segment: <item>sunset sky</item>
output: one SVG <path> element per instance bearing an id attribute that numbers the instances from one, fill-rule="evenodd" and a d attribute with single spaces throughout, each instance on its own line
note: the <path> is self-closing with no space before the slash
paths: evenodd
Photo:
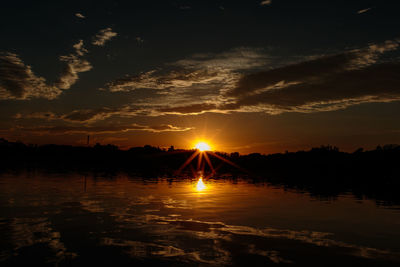
<path id="1" fill-rule="evenodd" d="M 328 0 L 204 1 L 175 0 L 153 1 L 15 1 L 2 1 L 0 11 L 0 136 L 11 141 L 40 144 L 50 143 L 80 145 L 85 144 L 87 135 L 91 136 L 91 143 L 113 144 L 126 148 L 148 144 L 163 147 L 192 148 L 196 139 L 209 141 L 213 149 L 229 152 L 249 153 L 253 152 L 270 153 L 306 149 L 324 144 L 334 145 L 346 151 L 352 151 L 359 147 L 374 148 L 378 145 L 400 142 L 400 1 L 372 0 L 354 1 Z"/>

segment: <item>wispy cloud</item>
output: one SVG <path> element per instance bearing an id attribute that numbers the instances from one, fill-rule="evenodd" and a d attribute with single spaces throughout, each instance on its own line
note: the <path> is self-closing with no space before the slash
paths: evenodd
<path id="1" fill-rule="evenodd" d="M 81 19 L 85 19 L 86 18 L 83 14 L 79 13 L 75 13 L 75 16 Z"/>
<path id="2" fill-rule="evenodd" d="M 79 79 L 78 74 L 81 72 L 89 71 L 92 67 L 90 63 L 80 57 L 85 54 L 87 50 L 83 48 L 83 43 L 82 40 L 80 42 L 74 45 L 75 53 L 60 57 L 60 61 L 66 62 L 66 66 L 54 85 L 49 85 L 43 77 L 36 76 L 33 72 L 31 66 L 27 65 L 14 53 L 6 53 L 0 54 L 0 99 L 16 99 L 25 100 L 33 98 L 40 98 L 53 99 L 62 93 L 62 90 L 68 89 Z"/>
<path id="3" fill-rule="evenodd" d="M 84 48 L 84 45 L 83 40 L 79 40 L 79 42 L 73 45 L 73 49 L 74 48 L 77 55 L 82 56 L 88 52 L 88 50 Z"/>
<path id="4" fill-rule="evenodd" d="M 164 69 L 158 69 L 149 71 L 134 75 L 127 75 L 126 77 L 115 80 L 106 85 L 107 89 L 112 92 L 129 91 L 146 88 L 150 89 L 189 88 L 197 86 L 208 86 L 214 83 L 219 83 L 219 87 L 224 87 L 232 84 L 234 78 L 239 71 L 249 69 L 254 69 L 268 64 L 268 58 L 260 49 L 238 48 L 221 54 L 196 54 L 187 59 L 177 61 L 166 65 Z"/>
<path id="5" fill-rule="evenodd" d="M 139 109 L 133 107 L 127 106 L 115 108 L 103 107 L 93 109 L 88 109 L 74 110 L 70 112 L 62 114 L 58 114 L 50 111 L 44 112 L 21 113 L 17 113 L 14 117 L 17 119 L 37 119 L 51 121 L 57 120 L 66 122 L 86 124 L 90 124 L 107 119 L 113 116 L 124 117 L 131 117 L 141 115 L 143 111 Z"/>
<path id="6" fill-rule="evenodd" d="M 221 113 L 242 112 L 261 112 L 271 114 L 277 114 L 285 112 L 301 112 L 305 113 L 336 110 L 363 103 L 399 101 L 400 97 L 400 63 L 381 60 L 381 56 L 399 48 L 399 40 L 390 40 L 385 42 L 330 55 L 303 58 L 300 62 L 282 65 L 271 68 L 276 59 L 256 49 L 238 49 L 217 55 L 200 54 L 165 65 L 163 69 L 154 70 L 116 80 L 106 85 L 110 92 L 124 92 L 141 89 L 148 92 L 145 97 L 125 106 L 113 108 L 103 107 L 95 109 L 76 110 L 65 114 L 38 113 L 20 116 L 27 117 L 78 123 L 93 123 L 113 117 L 157 116 L 168 114 L 188 115 L 209 112 Z M 76 48 L 80 51 L 82 46 L 78 43 Z"/>
<path id="7" fill-rule="evenodd" d="M 71 54 L 72 55 L 62 56 L 61 55 L 60 60 L 66 62 L 66 66 L 63 71 L 56 83 L 57 87 L 61 89 L 69 89 L 79 78 L 78 74 L 82 72 L 86 72 L 92 69 L 92 65 L 86 60 L 80 58 L 75 55 Z"/>
<path id="8" fill-rule="evenodd" d="M 200 104 L 207 102 L 223 101 L 220 97 L 226 92 L 232 89 L 241 76 L 241 72 L 245 72 L 251 70 L 260 69 L 271 62 L 271 57 L 265 54 L 262 49 L 238 48 L 227 52 L 219 54 L 197 54 L 185 59 L 167 64 L 162 68 L 157 69 L 134 75 L 129 75 L 123 78 L 112 81 L 106 85 L 107 90 L 114 92 L 126 92 L 141 89 L 157 91 L 153 97 L 149 97 L 141 102 L 141 106 L 147 106 L 143 109 L 152 115 L 156 115 L 158 108 L 164 106 L 166 102 L 175 105 L 181 105 L 187 103 L 195 103 Z"/>
<path id="9" fill-rule="evenodd" d="M 179 132 L 192 130 L 194 128 L 186 127 L 180 127 L 167 124 L 153 125 L 127 124 L 122 125 L 110 124 L 112 125 L 107 125 L 95 126 L 87 125 L 53 126 L 41 126 L 33 127 L 17 126 L 9 130 L 13 131 L 26 132 L 33 133 L 41 135 L 50 134 L 57 134 L 61 135 L 68 134 L 112 134 L 125 132 L 134 131 L 161 132 Z"/>
<path id="10" fill-rule="evenodd" d="M 60 118 L 54 113 L 49 111 L 47 112 L 35 112 L 28 114 L 17 113 L 14 117 L 16 119 L 42 119 L 51 121 L 52 120 L 57 120 Z"/>
<path id="11" fill-rule="evenodd" d="M 116 36 L 117 36 L 117 33 L 112 31 L 112 28 L 108 27 L 99 31 L 99 33 L 97 33 L 93 39 L 92 44 L 98 46 L 104 46 L 106 42 Z"/>
<path id="12" fill-rule="evenodd" d="M 319 77 L 298 83 L 289 85 L 284 85 L 280 88 L 275 90 L 267 90 L 254 94 L 250 94 L 242 95 L 238 97 L 235 104 L 236 108 L 242 108 L 251 107 L 257 110 L 275 114 L 292 111 L 301 112 L 306 112 L 327 111 L 341 109 L 357 104 L 375 102 L 387 102 L 400 100 L 400 79 L 397 74 L 400 70 L 400 64 L 394 63 L 388 63 L 386 64 L 378 64 L 361 69 L 327 74 Z M 259 81 L 251 78 L 246 81 L 246 84 Z M 268 78 L 269 74 L 267 71 L 262 77 L 256 77 L 262 79 Z"/>
<path id="13" fill-rule="evenodd" d="M 277 68 L 261 72 L 252 73 L 244 76 L 238 81 L 235 88 L 228 93 L 228 95 L 236 96 L 244 94 L 252 94 L 257 90 L 266 90 L 278 87 L 286 87 L 290 83 L 305 83 L 317 80 L 322 79 L 328 75 L 338 73 L 354 70 L 366 67 L 376 63 L 380 55 L 386 52 L 396 50 L 399 46 L 399 41 L 387 41 L 381 44 L 373 44 L 361 49 L 357 49 L 333 55 L 324 56 L 311 60 L 301 62 L 296 64 L 292 64 Z"/>
<path id="14" fill-rule="evenodd" d="M 54 99 L 61 94 L 63 90 L 69 89 L 72 85 L 76 83 L 79 78 L 79 73 L 86 72 L 92 69 L 92 65 L 87 60 L 83 58 L 88 52 L 84 45 L 83 39 L 73 45 L 74 52 L 67 55 L 60 56 L 59 60 L 66 63 L 62 72 L 54 84 L 48 84 L 45 78 L 35 75 L 32 70 L 31 66 L 27 65 L 21 60 L 17 54 L 6 52 L 0 53 L 0 99 L 14 99 L 25 100 L 33 98 L 39 98 Z M 111 31 L 111 27 L 101 31 L 96 40 L 96 45 L 102 45 L 117 34 Z"/>
<path id="15" fill-rule="evenodd" d="M 357 14 L 362 14 L 367 12 L 371 10 L 373 8 L 365 8 L 367 9 L 362 9 L 358 11 L 357 10 Z"/>
<path id="16" fill-rule="evenodd" d="M 261 6 L 270 5 L 272 4 L 272 0 L 265 0 L 260 3 Z"/>
<path id="17" fill-rule="evenodd" d="M 79 78 L 78 74 L 82 72 L 86 72 L 92 69 L 92 65 L 86 60 L 82 58 L 88 51 L 84 47 L 83 40 L 79 40 L 79 42 L 73 45 L 74 50 L 75 48 L 75 53 L 59 57 L 60 61 L 66 62 L 66 65 L 59 78 L 56 82 L 56 86 L 61 89 L 69 89 Z"/>
<path id="18" fill-rule="evenodd" d="M 45 78 L 41 77 L 35 75 L 30 66 L 25 64 L 15 53 L 4 53 L 0 55 L 0 99 L 19 99 L 24 100 L 38 97 L 50 99 L 56 98 L 61 92 L 59 88 L 47 84 Z"/>
<path id="19" fill-rule="evenodd" d="M 219 91 L 219 95 L 208 99 L 204 97 L 204 101 L 189 101 L 178 103 L 174 103 L 155 109 L 161 114 L 197 114 L 207 112 L 262 112 L 272 114 L 278 114 L 284 112 L 309 112 L 328 111 L 342 109 L 352 105 L 375 102 L 388 102 L 400 100 L 400 79 L 397 74 L 400 70 L 400 64 L 395 62 L 379 62 L 380 56 L 388 52 L 393 51 L 399 48 L 398 39 L 378 44 L 372 44 L 364 48 L 356 49 L 333 55 L 328 55 L 297 63 L 262 71 L 243 74 L 229 86 L 227 90 Z"/>

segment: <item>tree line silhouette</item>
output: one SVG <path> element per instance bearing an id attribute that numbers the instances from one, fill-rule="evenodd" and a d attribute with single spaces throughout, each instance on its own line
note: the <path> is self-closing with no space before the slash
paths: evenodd
<path id="1" fill-rule="evenodd" d="M 236 153 L 213 152 L 241 167 L 239 168 L 228 164 L 215 157 L 209 157 L 217 173 L 211 178 L 216 179 L 229 177 L 229 179 L 246 178 L 252 182 L 266 182 L 308 192 L 318 197 L 334 197 L 341 193 L 350 192 L 361 198 L 366 197 L 376 199 L 378 203 L 387 205 L 400 204 L 400 145 L 390 144 L 365 151 L 361 148 L 351 153 L 340 151 L 336 146 L 322 146 L 305 151 L 278 153 L 266 155 L 258 153 L 243 155 Z M 148 177 L 176 177 L 176 172 L 182 165 L 196 150 L 190 150 L 176 149 L 172 146 L 168 149 L 161 148 L 148 145 L 122 150 L 114 145 L 75 146 L 63 145 L 28 145 L 21 142 L 10 142 L 0 137 L 0 171 L 19 171 L 36 169 L 75 172 L 106 172 L 110 173 L 123 172 Z M 193 160 L 178 177 L 182 178 L 187 177 L 192 178 L 197 162 Z M 210 172 L 206 165 L 205 172 Z"/>

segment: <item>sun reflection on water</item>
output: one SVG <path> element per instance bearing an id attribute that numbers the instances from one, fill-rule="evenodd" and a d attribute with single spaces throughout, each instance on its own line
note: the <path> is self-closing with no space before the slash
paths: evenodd
<path id="1" fill-rule="evenodd" d="M 206 189 L 206 185 L 204 184 L 202 176 L 201 178 L 200 176 L 196 185 L 196 189 L 199 193 L 200 192 Z"/>

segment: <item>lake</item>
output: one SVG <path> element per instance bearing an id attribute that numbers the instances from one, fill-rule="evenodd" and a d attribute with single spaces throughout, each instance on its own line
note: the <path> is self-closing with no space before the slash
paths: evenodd
<path id="1" fill-rule="evenodd" d="M 299 266 L 400 266 L 400 206 L 379 206 L 373 199 L 359 199 L 350 194 L 344 194 L 334 198 L 317 198 L 307 193 L 270 185 L 266 183 L 253 183 L 245 179 L 180 179 L 131 176 L 120 174 L 114 175 L 30 172 L 0 174 L 0 266 L 24 265 L 57 266 L 108 265 L 119 266 L 143 265 L 178 266 L 219 266 L 223 265 L 250 266 L 282 265 Z"/>

